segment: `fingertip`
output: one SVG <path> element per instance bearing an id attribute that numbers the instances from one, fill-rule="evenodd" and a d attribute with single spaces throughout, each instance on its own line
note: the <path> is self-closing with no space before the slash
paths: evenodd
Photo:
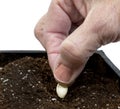
<path id="1" fill-rule="evenodd" d="M 71 69 L 66 66 L 62 64 L 60 65 L 56 68 L 56 69 L 54 73 L 54 78 L 55 76 L 56 81 L 62 84 L 68 85 L 71 84 L 72 80 L 71 81 L 73 74 L 73 73 Z"/>

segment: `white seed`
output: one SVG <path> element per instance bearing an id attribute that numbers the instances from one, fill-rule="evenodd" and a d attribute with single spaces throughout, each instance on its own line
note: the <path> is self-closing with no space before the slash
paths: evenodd
<path id="1" fill-rule="evenodd" d="M 56 90 L 57 94 L 60 98 L 64 98 L 66 95 L 68 91 L 68 87 L 66 86 L 60 85 L 62 84 L 57 84 Z"/>

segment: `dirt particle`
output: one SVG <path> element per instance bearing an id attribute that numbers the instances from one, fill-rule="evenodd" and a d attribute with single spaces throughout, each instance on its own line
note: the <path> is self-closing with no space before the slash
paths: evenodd
<path id="1" fill-rule="evenodd" d="M 31 72 L 31 70 L 29 68 L 27 72 Z"/>
<path id="2" fill-rule="evenodd" d="M 34 84 L 33 86 L 32 84 L 32 88 L 35 88 Z"/>
<path id="3" fill-rule="evenodd" d="M 54 101 L 58 100 L 55 98 L 50 99 L 53 101 Z"/>
<path id="4" fill-rule="evenodd" d="M 99 105 L 95 104 L 93 105 L 96 107 Z"/>
<path id="5" fill-rule="evenodd" d="M 84 99 L 83 100 L 82 98 L 81 101 L 82 103 L 86 101 Z"/>
<path id="6" fill-rule="evenodd" d="M 2 82 L 4 83 L 9 81 L 9 79 L 6 79 Z"/>
<path id="7" fill-rule="evenodd" d="M 92 95 L 95 95 L 97 93 L 93 92 Z"/>
<path id="8" fill-rule="evenodd" d="M 0 78 L 1 81 L 5 80 L 3 79 L 5 78 Z"/>
<path id="9" fill-rule="evenodd" d="M 22 80 L 23 80 L 27 79 L 28 75 L 27 73 L 23 78 L 22 76 Z"/>
<path id="10" fill-rule="evenodd" d="M 86 106 L 83 106 L 83 108 L 86 108 Z"/>
<path id="11" fill-rule="evenodd" d="M 12 97 L 13 96 L 16 94 L 12 93 Z"/>
<path id="12" fill-rule="evenodd" d="M 2 71 L 3 67 L 0 67 L 0 71 Z"/>
<path id="13" fill-rule="evenodd" d="M 107 107 L 111 105 L 107 104 L 106 104 Z"/>
<path id="14" fill-rule="evenodd" d="M 20 72 L 20 76 L 21 75 L 24 73 Z"/>

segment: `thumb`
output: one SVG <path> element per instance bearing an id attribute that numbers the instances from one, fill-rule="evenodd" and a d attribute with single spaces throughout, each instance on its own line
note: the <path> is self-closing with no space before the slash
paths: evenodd
<path id="1" fill-rule="evenodd" d="M 95 52 L 97 48 L 99 48 L 101 44 L 98 42 L 97 37 L 98 37 L 96 33 L 93 33 L 82 25 L 79 28 L 66 39 L 64 41 L 61 45 L 60 50 L 60 54 L 58 58 L 57 57 L 56 66 L 54 72 L 54 76 L 57 81 L 61 83 L 69 85 L 70 84 L 74 82 L 74 81 L 82 71 L 86 63 L 91 55 Z"/>
<path id="2" fill-rule="evenodd" d="M 83 69 L 90 56 L 102 45 L 106 44 L 110 42 L 118 40 L 117 33 L 119 32 L 118 29 L 118 23 L 116 19 L 116 17 L 108 15 L 110 13 L 109 10 L 111 9 L 107 9 L 101 12 L 101 5 L 100 7 L 96 9 L 96 8 L 91 9 L 91 11 L 90 11 L 82 25 L 81 25 L 68 37 L 62 42 L 60 49 L 60 55 L 57 60 L 56 66 L 54 72 L 54 76 L 57 81 L 66 84 L 70 84 L 76 79 Z M 101 13 L 99 17 L 98 13 Z M 114 24 L 115 22 L 116 24 L 116 25 Z"/>

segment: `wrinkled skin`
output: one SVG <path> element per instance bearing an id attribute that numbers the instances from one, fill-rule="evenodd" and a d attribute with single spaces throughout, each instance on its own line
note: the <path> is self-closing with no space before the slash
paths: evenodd
<path id="1" fill-rule="evenodd" d="M 35 28 L 35 35 L 47 51 L 49 62 L 51 68 L 54 76 L 57 81 L 67 85 L 71 84 L 78 76 L 80 74 L 89 58 L 100 46 L 107 44 L 111 42 L 119 41 L 120 39 L 120 0 L 52 0 L 48 11 L 40 20 L 37 24 Z"/>

